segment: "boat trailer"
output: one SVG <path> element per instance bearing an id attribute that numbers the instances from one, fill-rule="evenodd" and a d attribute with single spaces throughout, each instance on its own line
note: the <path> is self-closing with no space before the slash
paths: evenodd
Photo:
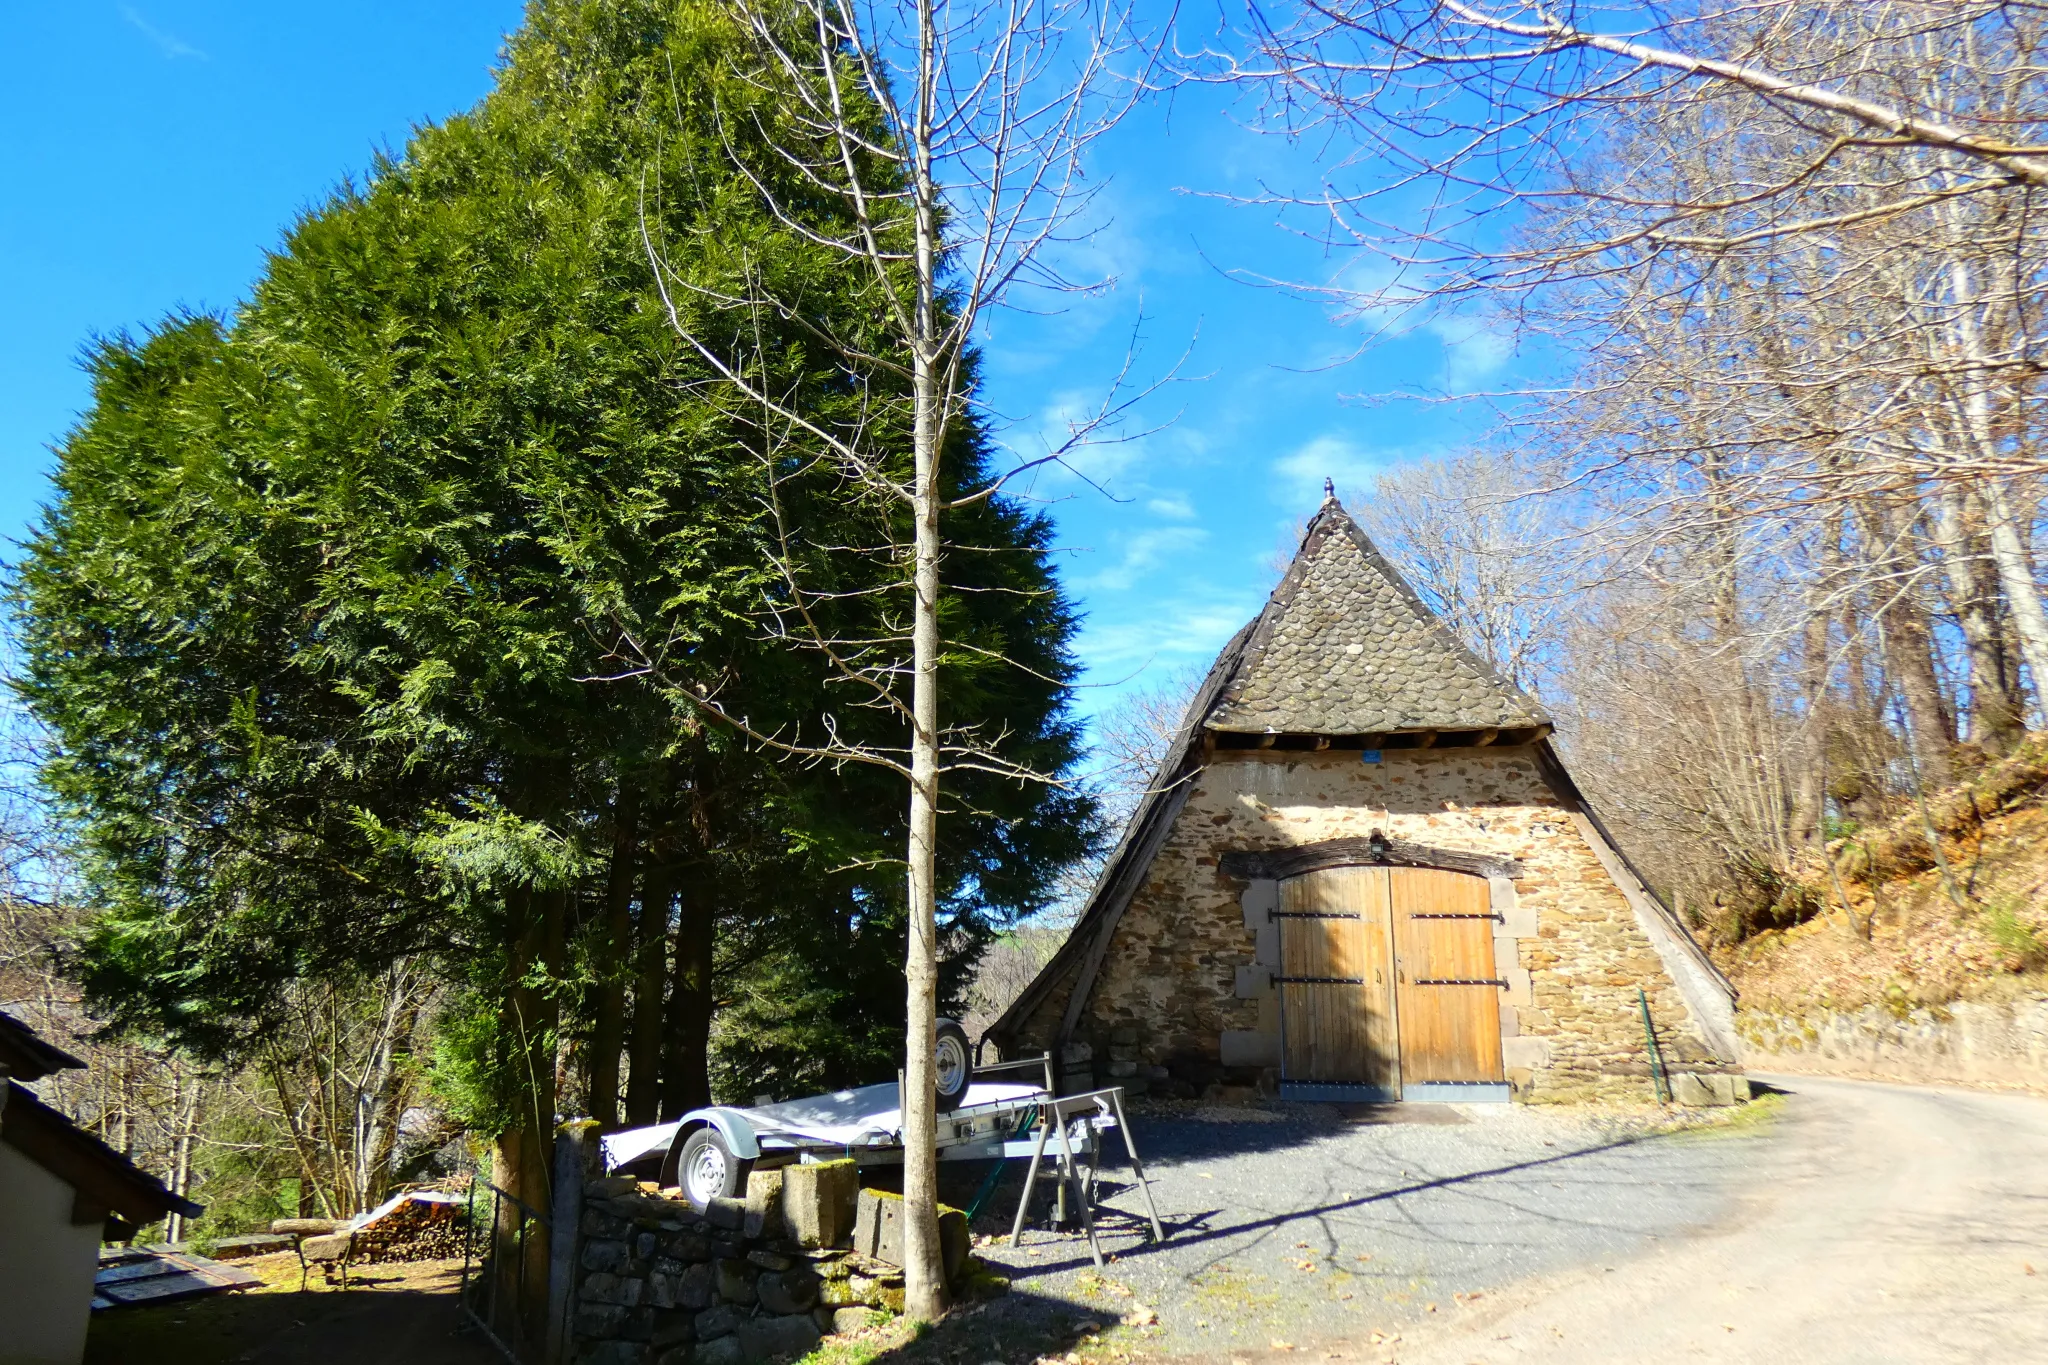
<path id="1" fill-rule="evenodd" d="M 852 1158 L 860 1168 L 899 1165 L 903 1162 L 901 1080 L 794 1100 L 753 1106 L 713 1106 L 690 1111 L 676 1120 L 604 1136 L 600 1143 L 605 1170 L 654 1177 L 663 1188 L 680 1186 L 685 1197 L 701 1207 L 716 1197 L 740 1197 L 751 1170 Z M 1095 1228 L 1094 1191 L 1105 1135 L 1116 1132 L 1144 1197 L 1152 1236 L 1162 1242 L 1165 1235 L 1124 1108 L 1121 1086 L 1056 1097 L 1050 1053 L 1040 1057 L 981 1065 L 954 1096 L 955 1105 L 938 1113 L 935 1133 L 939 1161 L 1030 1161 L 1011 1231 L 1011 1245 L 1019 1245 L 1031 1198 L 1050 1152 L 1059 1207 L 1064 1211 L 1070 1198 L 1077 1207 L 1096 1266 L 1104 1264 Z M 984 1081 L 992 1073 L 1042 1071 L 1042 1080 Z M 992 1192 L 1000 1166 L 993 1170 L 982 1197 Z"/>

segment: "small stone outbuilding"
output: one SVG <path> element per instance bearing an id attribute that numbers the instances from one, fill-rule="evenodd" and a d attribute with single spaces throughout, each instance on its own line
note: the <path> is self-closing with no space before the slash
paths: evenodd
<path id="1" fill-rule="evenodd" d="M 1623 854 L 1552 748 L 1550 716 L 1454 638 L 1332 497 L 1326 500 L 1262 613 L 1226 645 L 1192 703 L 1174 745 L 1104 870 L 1069 941 L 988 1033 L 1007 1055 L 1050 1049 L 1062 1058 L 1069 1089 L 1102 1082 L 1188 1094 L 1214 1084 L 1259 1084 L 1295 1099 L 1363 1100 L 1648 1098 L 1658 1064 L 1680 1102 L 1725 1103 L 1748 1092 L 1739 1072 L 1731 986 Z"/>

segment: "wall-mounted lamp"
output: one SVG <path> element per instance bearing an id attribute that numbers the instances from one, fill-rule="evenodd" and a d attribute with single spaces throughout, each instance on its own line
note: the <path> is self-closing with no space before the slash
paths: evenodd
<path id="1" fill-rule="evenodd" d="M 1369 851 L 1375 862 L 1384 863 L 1388 861 L 1391 851 L 1391 844 L 1382 831 L 1376 828 L 1371 831 L 1368 842 Z"/>

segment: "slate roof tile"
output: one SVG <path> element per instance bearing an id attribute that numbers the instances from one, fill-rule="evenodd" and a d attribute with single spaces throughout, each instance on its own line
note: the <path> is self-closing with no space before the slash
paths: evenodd
<path id="1" fill-rule="evenodd" d="M 1335 735 L 1547 726 L 1551 720 L 1539 705 L 1458 642 L 1333 498 L 1312 521 L 1301 548 L 1259 619 L 1230 680 L 1205 720 L 1215 731 Z"/>

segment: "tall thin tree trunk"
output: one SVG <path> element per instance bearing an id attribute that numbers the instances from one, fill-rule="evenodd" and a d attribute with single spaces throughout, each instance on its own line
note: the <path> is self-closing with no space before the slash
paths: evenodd
<path id="1" fill-rule="evenodd" d="M 2048 713 L 2048 611 L 2044 609 L 2032 559 L 2008 493 L 2000 481 L 1993 479 L 1985 481 L 1984 492 L 1988 512 L 1991 550 L 2025 662 L 2028 667 L 2038 710 Z"/>
<path id="2" fill-rule="evenodd" d="M 1934 666 L 1931 633 L 1917 577 L 1919 568 L 1909 518 L 1897 504 L 1882 505 L 1872 500 L 1864 504 L 1874 567 L 1880 571 L 1881 581 L 1874 587 L 1879 599 L 1880 646 L 1889 672 L 1910 719 L 1908 742 L 1913 750 L 1920 779 L 1931 789 L 1947 785 L 1951 769 L 1949 748 L 1953 740 L 1951 720 Z"/>
<path id="3" fill-rule="evenodd" d="M 555 1120 L 559 1010 L 553 984 L 561 979 L 568 892 L 517 890 L 507 896 L 516 921 L 513 986 L 508 995 L 505 1013 L 517 1078 L 516 1126 L 497 1136 L 493 1165 L 495 1184 L 530 1208 L 543 1213 L 551 1207 L 550 1148 Z M 497 1264 L 501 1274 L 520 1276 L 527 1285 L 546 1285 L 548 1238 L 531 1227 L 521 1235 L 521 1217 L 513 1204 L 501 1204 L 496 1230 Z M 538 1333 L 544 1317 L 547 1295 L 540 1291 L 524 1302 L 527 1331 Z"/>
<path id="4" fill-rule="evenodd" d="M 674 873 L 669 865 L 652 860 L 642 880 L 637 969 L 635 978 L 626 1101 L 628 1123 L 642 1126 L 656 1121 L 660 1102 L 660 1062 L 670 916 L 674 897 Z"/>
<path id="5" fill-rule="evenodd" d="M 708 1064 L 709 1034 L 712 1011 L 712 968 L 716 928 L 716 906 L 706 876 L 682 885 L 666 1020 L 661 1075 L 661 1113 L 665 1120 L 710 1103 Z"/>
<path id="6" fill-rule="evenodd" d="M 930 1322 L 944 1315 L 948 1301 L 937 1222 L 935 1050 L 937 966 L 936 942 L 939 682 L 939 628 L 942 486 L 940 475 L 943 428 L 936 276 L 939 243 L 938 198 L 932 167 L 937 34 L 933 0 L 918 0 L 919 67 L 912 144 L 915 214 L 916 319 L 913 342 L 914 590 L 910 801 L 908 836 L 905 1059 L 903 1096 L 906 1314 Z"/>
<path id="7" fill-rule="evenodd" d="M 1936 494 L 1932 522 L 1949 584 L 1951 599 L 1968 654 L 1971 697 L 1969 739 L 1991 754 L 2007 753 L 2024 727 L 2024 713 L 1999 623 L 1995 575 L 1983 551 L 1985 538 L 1973 533 L 1962 490 L 1951 487 Z"/>
<path id="8" fill-rule="evenodd" d="M 1802 642 L 1802 691 L 1805 706 L 1800 739 L 1802 755 L 1790 821 L 1792 839 L 1796 847 L 1809 848 L 1825 842 L 1827 753 L 1831 738 L 1829 727 L 1829 693 L 1833 664 L 1831 625 L 1835 616 L 1831 597 L 1839 590 L 1843 515 L 1838 507 L 1825 520 L 1819 567 Z"/>
<path id="9" fill-rule="evenodd" d="M 590 1114 L 608 1128 L 619 1119 L 619 1071 L 625 1039 L 626 984 L 633 967 L 633 930 L 631 912 L 638 853 L 638 806 L 636 789 L 623 778 L 613 808 L 613 843 L 606 896 L 605 915 L 599 932 L 593 968 L 598 980 L 590 1048 Z"/>

